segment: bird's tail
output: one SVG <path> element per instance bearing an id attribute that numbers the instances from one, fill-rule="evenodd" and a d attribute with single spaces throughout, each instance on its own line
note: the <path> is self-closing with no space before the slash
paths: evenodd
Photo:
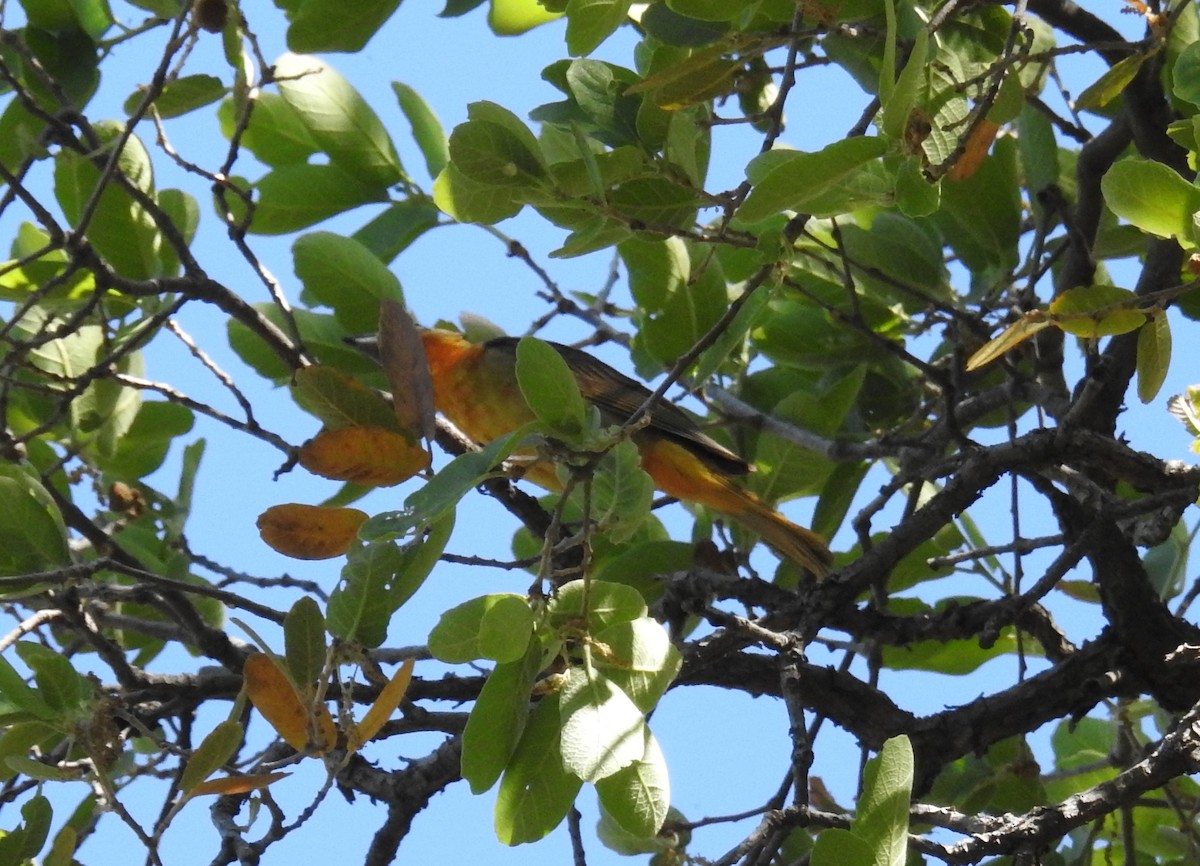
<path id="1" fill-rule="evenodd" d="M 832 561 L 832 555 L 825 542 L 818 534 L 792 522 L 758 498 L 747 492 L 739 489 L 740 508 L 724 512 L 755 533 L 771 547 L 783 556 L 809 571 L 819 580 L 825 576 Z"/>

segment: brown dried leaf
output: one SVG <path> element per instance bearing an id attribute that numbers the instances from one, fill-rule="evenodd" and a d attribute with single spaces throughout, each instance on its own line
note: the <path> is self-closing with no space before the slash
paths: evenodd
<path id="1" fill-rule="evenodd" d="M 293 558 L 310 560 L 331 558 L 345 553 L 368 515 L 358 509 L 321 507 L 292 503 L 271 506 L 258 517 L 257 524 L 261 538 L 276 551 Z"/>
<path id="2" fill-rule="evenodd" d="M 323 477 L 377 487 L 392 486 L 410 478 L 430 465 L 430 453 L 413 439 L 407 439 L 401 434 L 378 427 L 353 426 L 334 429 L 324 429 L 299 449 L 299 463 L 308 470 Z"/>
<path id="3" fill-rule="evenodd" d="M 380 362 L 392 392 L 395 413 L 404 430 L 411 433 L 413 439 L 423 438 L 430 442 L 436 434 L 433 386 L 428 364 L 418 329 L 408 311 L 398 302 L 386 299 L 380 304 L 379 339 Z"/>

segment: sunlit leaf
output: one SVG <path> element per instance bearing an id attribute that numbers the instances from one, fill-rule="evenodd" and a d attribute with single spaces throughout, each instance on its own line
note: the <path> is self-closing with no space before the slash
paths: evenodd
<path id="1" fill-rule="evenodd" d="M 1112 65 L 1091 84 L 1084 89 L 1075 100 L 1074 107 L 1076 111 L 1088 111 L 1103 107 L 1120 95 L 1134 78 L 1143 64 L 1152 54 L 1139 52 L 1123 58 Z"/>
<path id="2" fill-rule="evenodd" d="M 324 704 L 305 705 L 288 676 L 268 654 L 255 652 L 246 659 L 243 670 L 244 686 L 251 702 L 283 740 L 298 751 L 304 751 L 310 744 L 317 753 L 328 751 L 336 742 L 337 734 L 330 712 Z"/>
<path id="3" fill-rule="evenodd" d="M 1050 315 L 1054 323 L 1065 331 L 1079 337 L 1090 339 L 1127 333 L 1140 327 L 1146 318 L 1145 313 L 1136 308 L 1137 296 L 1128 290 L 1106 285 L 1096 285 L 1071 289 L 1061 294 L 1052 301 L 1049 307 Z"/>
<path id="4" fill-rule="evenodd" d="M 1115 163 L 1101 179 L 1101 188 L 1107 205 L 1119 216 L 1145 231 L 1163 237 L 1188 238 L 1192 228 L 1192 215 L 1200 210 L 1200 190 L 1162 162 L 1130 157 Z"/>
<path id="5" fill-rule="evenodd" d="M 564 768 L 560 747 L 560 721 L 557 695 L 550 695 L 541 700 L 532 713 L 501 780 L 495 808 L 495 827 L 497 836 L 502 843 L 512 845 L 536 841 L 544 837 L 562 821 L 573 804 L 582 784 L 581 780 Z"/>
<path id="6" fill-rule="evenodd" d="M 415 662 L 409 657 L 401 666 L 381 691 L 366 713 L 349 735 L 347 747 L 351 752 L 356 751 L 372 739 L 387 720 L 393 715 L 406 693 L 411 680 Z"/>
<path id="7" fill-rule="evenodd" d="M 1052 320 L 1042 311 L 1034 310 L 1025 314 L 996 337 L 990 340 L 972 354 L 965 366 L 966 372 L 972 372 L 989 364 L 1001 357 L 1009 351 L 1032 337 L 1038 332 L 1053 324 Z"/>
<path id="8" fill-rule="evenodd" d="M 639 760 L 645 749 L 645 726 L 642 713 L 624 692 L 600 672 L 580 666 L 569 669 L 559 696 L 561 719 L 561 749 L 564 768 L 584 780 L 594 782 L 605 778 Z"/>

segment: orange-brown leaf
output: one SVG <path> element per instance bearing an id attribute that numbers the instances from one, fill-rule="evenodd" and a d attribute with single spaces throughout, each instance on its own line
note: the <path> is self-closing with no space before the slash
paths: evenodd
<path id="1" fill-rule="evenodd" d="M 336 731 L 331 714 L 325 704 L 309 707 L 301 699 L 290 679 L 269 655 L 256 652 L 245 661 L 243 672 L 246 693 L 254 706 L 285 741 L 299 752 L 305 750 L 309 743 L 310 728 L 313 734 L 313 750 L 321 754 L 336 745 Z"/>
<path id="2" fill-rule="evenodd" d="M 410 478 L 430 465 L 430 454 L 416 442 L 415 437 L 411 440 L 396 432 L 377 427 L 352 426 L 335 429 L 324 429 L 299 449 L 299 461 L 302 466 L 315 474 L 328 478 L 377 487 L 392 486 Z"/>
<path id="3" fill-rule="evenodd" d="M 190 792 L 190 796 L 197 796 L 211 794 L 223 795 L 240 794 L 262 789 L 277 781 L 290 775 L 286 772 L 275 772 L 263 774 L 254 774 L 242 776 L 226 777 L 206 781 L 198 785 Z"/>
<path id="4" fill-rule="evenodd" d="M 987 119 L 983 119 L 975 125 L 964 145 L 963 153 L 949 171 L 947 175 L 951 181 L 962 181 L 971 177 L 977 170 L 984 160 L 999 129 L 999 125 Z"/>
<path id="5" fill-rule="evenodd" d="M 401 304 L 386 298 L 381 304 L 379 323 L 379 342 L 380 362 L 392 393 L 394 411 L 403 430 L 410 433 L 412 439 L 432 440 L 436 432 L 436 422 L 432 379 L 420 335 L 412 318 Z"/>
<path id="6" fill-rule="evenodd" d="M 335 508 L 289 503 L 270 507 L 259 516 L 257 524 L 261 538 L 277 552 L 299 559 L 326 559 L 345 553 L 367 516 L 363 511 L 350 508 Z"/>
<path id="7" fill-rule="evenodd" d="M 411 681 L 415 661 L 409 657 L 384 687 L 365 715 L 350 734 L 348 746 L 351 752 L 356 751 L 372 739 L 382 726 L 393 714 L 402 700 Z"/>

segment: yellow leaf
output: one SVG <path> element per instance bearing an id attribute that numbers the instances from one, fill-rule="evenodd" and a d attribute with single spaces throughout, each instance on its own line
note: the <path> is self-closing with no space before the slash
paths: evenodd
<path id="1" fill-rule="evenodd" d="M 989 341 L 976 351 L 968 360 L 965 368 L 967 372 L 975 371 L 997 359 L 1044 328 L 1050 326 L 1051 322 L 1042 311 L 1036 310 L 1027 313 L 1007 328 L 998 336 Z"/>
<path id="2" fill-rule="evenodd" d="M 352 752 L 356 751 L 372 739 L 382 726 L 393 714 L 402 700 L 411 681 L 415 661 L 409 657 L 384 687 L 363 718 L 356 726 L 349 736 L 348 748 Z"/>
<path id="3" fill-rule="evenodd" d="M 418 444 L 398 433 L 378 427 L 350 426 L 336 429 L 325 429 L 299 449 L 299 462 L 307 470 L 323 477 L 377 487 L 394 486 L 430 466 L 430 453 Z"/>
<path id="4" fill-rule="evenodd" d="M 270 507 L 256 520 L 261 539 L 278 552 L 299 559 L 326 559 L 345 553 L 367 515 L 360 510 L 348 508 L 333 508 L 290 503 Z"/>
<path id="5" fill-rule="evenodd" d="M 253 705 L 284 740 L 299 752 L 308 749 L 311 730 L 314 740 L 311 746 L 317 754 L 323 753 L 336 745 L 336 731 L 331 714 L 325 705 L 306 706 L 287 675 L 270 656 L 264 653 L 255 653 L 246 660 L 243 671 L 246 692 Z"/>
<path id="6" fill-rule="evenodd" d="M 191 796 L 197 796 L 211 794 L 223 795 L 247 793 L 251 791 L 263 789 L 274 782 L 291 775 L 285 772 L 274 772 L 263 774 L 254 774 L 242 776 L 230 777 L 209 780 L 198 785 L 191 792 Z"/>

